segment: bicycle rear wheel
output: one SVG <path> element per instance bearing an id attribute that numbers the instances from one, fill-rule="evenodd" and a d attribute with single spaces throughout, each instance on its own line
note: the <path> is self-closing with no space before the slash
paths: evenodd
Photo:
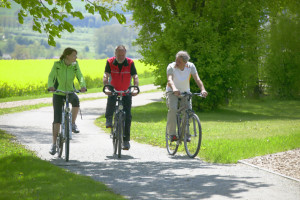
<path id="1" fill-rule="evenodd" d="M 168 134 L 167 127 L 166 128 L 166 146 L 167 150 L 170 155 L 175 155 L 178 149 L 179 145 L 179 141 L 171 141 L 170 135 Z M 177 121 L 176 132 L 178 136 L 179 134 L 178 135 L 180 128 L 180 120 L 178 116 L 177 117 Z M 178 138 L 179 140 L 179 137 Z"/>
<path id="2" fill-rule="evenodd" d="M 58 156 L 60 159 L 63 151 L 63 145 L 64 141 L 63 134 L 62 132 L 58 134 L 57 139 L 57 144 L 56 142 L 57 146 L 57 148 Z"/>
<path id="3" fill-rule="evenodd" d="M 185 149 L 187 154 L 190 158 L 194 158 L 199 152 L 201 144 L 202 136 L 202 131 L 200 121 L 197 115 L 195 114 L 191 114 L 193 115 L 189 115 L 189 122 L 186 126 L 184 140 Z"/>
<path id="4" fill-rule="evenodd" d="M 66 135 L 65 144 L 65 159 L 67 163 L 69 160 L 69 156 L 70 140 L 70 128 L 69 123 L 70 125 L 69 119 L 69 115 L 67 112 L 65 115 L 65 137 Z"/>

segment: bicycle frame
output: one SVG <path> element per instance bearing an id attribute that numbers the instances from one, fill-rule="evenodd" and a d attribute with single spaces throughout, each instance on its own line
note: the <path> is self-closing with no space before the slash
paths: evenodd
<path id="1" fill-rule="evenodd" d="M 65 119 L 66 114 L 70 116 L 68 120 L 71 126 L 72 120 L 72 114 L 69 104 L 69 96 L 70 95 L 66 94 L 66 99 L 62 108 L 62 118 L 61 127 L 63 131 L 62 131 L 64 139 L 65 139 L 67 135 L 65 133 L 64 126 L 63 126 L 66 120 L 65 121 L 66 117 Z M 72 129 L 70 129 L 71 131 L 69 131 L 69 138 L 71 139 L 72 137 Z"/>
<path id="2" fill-rule="evenodd" d="M 187 97 L 184 96 L 184 97 L 179 98 L 178 105 L 178 109 L 176 114 L 180 129 L 179 127 L 178 132 L 179 139 L 178 141 L 180 145 L 183 140 L 184 140 L 184 135 L 185 131 L 184 130 L 188 127 L 185 127 L 190 125 L 187 122 L 191 113 L 195 113 L 194 112 L 190 107 L 190 98 L 189 96 Z M 181 105 L 182 98 L 187 98 L 186 102 L 185 103 L 187 104 Z"/>

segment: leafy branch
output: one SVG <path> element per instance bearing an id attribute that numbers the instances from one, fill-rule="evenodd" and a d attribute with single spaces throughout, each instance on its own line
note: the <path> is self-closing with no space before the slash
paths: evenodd
<path id="1" fill-rule="evenodd" d="M 52 46 L 56 46 L 55 38 L 61 38 L 61 32 L 66 31 L 70 33 L 74 32 L 74 26 L 65 20 L 70 16 L 74 18 L 84 19 L 83 14 L 79 11 L 75 10 L 72 5 L 72 0 L 55 0 L 57 1 L 49 0 L 10 0 L 1 0 L 0 7 L 11 9 L 11 1 L 15 2 L 21 6 L 21 8 L 18 13 L 18 20 L 20 24 L 23 24 L 25 18 L 31 16 L 33 21 L 32 30 L 36 31 L 40 33 L 45 32 L 48 38 L 48 44 Z M 94 15 L 98 13 L 101 17 L 103 21 L 108 21 L 115 16 L 119 23 L 126 23 L 126 19 L 124 15 L 111 10 L 108 6 L 104 6 L 105 1 L 111 4 L 118 2 L 101 0 L 80 0 L 86 3 L 85 8 L 88 12 Z M 103 5 L 99 5 L 102 3 Z"/>

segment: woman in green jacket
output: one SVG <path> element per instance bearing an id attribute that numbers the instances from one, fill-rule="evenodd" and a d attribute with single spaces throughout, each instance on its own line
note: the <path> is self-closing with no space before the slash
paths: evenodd
<path id="1" fill-rule="evenodd" d="M 66 48 L 61 56 L 59 61 L 54 62 L 54 64 L 48 78 L 48 90 L 54 92 L 55 90 L 70 91 L 74 91 L 74 86 L 73 82 L 76 76 L 81 88 L 81 92 L 86 92 L 86 85 L 83 76 L 81 72 L 77 60 L 76 62 L 77 56 L 77 51 L 72 48 Z M 61 120 L 62 116 L 62 108 L 65 98 L 65 94 L 59 93 L 54 93 L 53 97 L 54 119 L 52 128 L 53 136 L 53 140 L 51 148 L 49 153 L 53 155 L 56 153 L 56 141 L 58 133 L 60 129 Z M 79 100 L 78 96 L 74 93 L 69 95 L 69 100 L 72 105 L 72 131 L 75 133 L 80 133 L 75 123 L 79 109 Z"/>

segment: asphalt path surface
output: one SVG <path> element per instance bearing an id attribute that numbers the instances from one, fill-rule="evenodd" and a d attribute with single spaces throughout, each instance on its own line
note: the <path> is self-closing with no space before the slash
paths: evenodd
<path id="1" fill-rule="evenodd" d="M 90 177 L 107 185 L 116 193 L 123 195 L 129 199 L 252 199 L 264 199 L 295 200 L 300 199 L 300 183 L 296 181 L 249 166 L 240 163 L 231 165 L 207 163 L 199 159 L 191 159 L 184 155 L 168 156 L 166 149 L 131 141 L 131 150 L 122 152 L 122 159 L 118 158 L 112 154 L 112 142 L 109 135 L 94 124 L 94 120 L 105 113 L 106 98 L 81 102 L 83 120 L 78 115 L 77 124 L 81 132 L 73 135 L 70 146 L 70 162 L 65 161 L 49 154 L 52 139 L 51 127 L 53 116 L 52 107 L 46 107 L 34 110 L 0 116 L 0 128 L 16 136 L 19 141 L 29 149 L 35 151 L 39 157 L 72 172 Z M 163 92 L 143 93 L 133 98 L 133 106 L 138 106 L 162 100 Z"/>

